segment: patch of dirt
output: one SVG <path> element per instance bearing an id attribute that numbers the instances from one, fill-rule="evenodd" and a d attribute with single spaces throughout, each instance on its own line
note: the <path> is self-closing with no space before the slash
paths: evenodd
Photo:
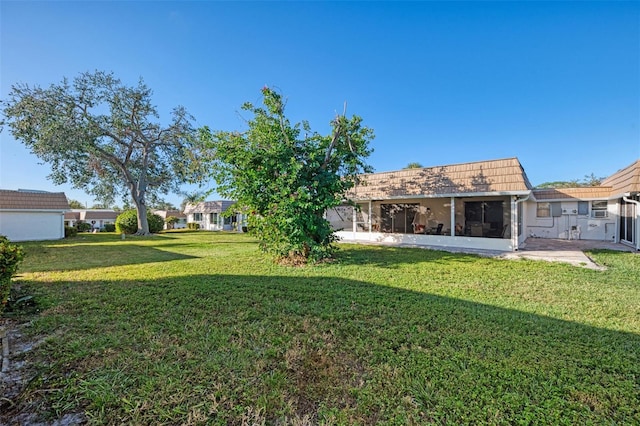
<path id="1" fill-rule="evenodd" d="M 30 394 L 27 402 L 25 397 L 26 391 L 30 383 L 38 377 L 32 361 L 29 357 L 30 352 L 44 342 L 45 338 L 28 338 L 23 331 L 30 323 L 0 317 L 0 340 L 2 347 L 0 351 L 2 369 L 0 373 L 0 426 L 69 426 L 85 424 L 87 419 L 82 414 L 74 413 L 67 414 L 60 418 L 53 421 L 46 421 L 38 410 L 37 394 Z M 8 351 L 9 357 L 5 356 Z"/>

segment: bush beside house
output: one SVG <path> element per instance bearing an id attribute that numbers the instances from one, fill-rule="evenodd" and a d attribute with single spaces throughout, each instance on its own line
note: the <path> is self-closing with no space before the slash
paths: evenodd
<path id="1" fill-rule="evenodd" d="M 119 233 L 132 234 L 136 233 L 138 229 L 137 216 L 136 210 L 126 210 L 117 217 L 115 225 L 115 230 Z M 149 231 L 152 233 L 157 233 L 163 230 L 164 224 L 163 218 L 156 214 L 147 211 L 147 218 L 149 226 Z"/>
<path id="2" fill-rule="evenodd" d="M 65 238 L 69 238 L 77 236 L 78 232 L 78 230 L 76 227 L 70 226 L 65 226 Z"/>
<path id="3" fill-rule="evenodd" d="M 16 274 L 19 263 L 24 259 L 24 252 L 21 246 L 11 244 L 9 240 L 4 236 L 0 236 L 0 315 L 3 311 L 8 299 L 11 287 L 11 279 Z"/>

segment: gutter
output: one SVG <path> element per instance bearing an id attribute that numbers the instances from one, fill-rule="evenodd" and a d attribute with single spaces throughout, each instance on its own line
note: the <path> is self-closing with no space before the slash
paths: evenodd
<path id="1" fill-rule="evenodd" d="M 640 251 L 640 231 L 638 228 L 638 211 L 640 211 L 640 202 L 629 198 L 627 197 L 631 195 L 630 193 L 625 193 L 622 198 L 625 202 L 632 203 L 636 205 L 636 216 L 634 219 L 636 222 L 636 240 L 635 247 L 636 251 Z"/>

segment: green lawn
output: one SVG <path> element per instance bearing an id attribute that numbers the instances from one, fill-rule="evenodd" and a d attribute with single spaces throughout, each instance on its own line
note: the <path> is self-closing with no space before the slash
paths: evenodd
<path id="1" fill-rule="evenodd" d="M 35 295 L 41 310 L 27 331 L 46 340 L 27 356 L 39 372 L 13 408 L 32 406 L 53 417 L 82 411 L 92 424 L 505 424 L 640 424 L 640 256 L 632 253 L 592 252 L 593 259 L 609 268 L 603 272 L 544 262 L 487 259 L 470 255 L 415 249 L 342 245 L 337 262 L 311 267 L 279 267 L 261 255 L 250 236 L 199 231 L 122 240 L 115 234 L 82 235 L 67 241 L 22 244 L 28 253 L 17 280 L 22 292 Z"/>

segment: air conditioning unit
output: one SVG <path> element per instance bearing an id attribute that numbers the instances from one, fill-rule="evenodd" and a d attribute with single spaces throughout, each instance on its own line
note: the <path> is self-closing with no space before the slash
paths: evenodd
<path id="1" fill-rule="evenodd" d="M 608 211 L 606 210 L 594 210 L 592 211 L 594 219 L 595 218 L 604 218 L 608 217 Z"/>

